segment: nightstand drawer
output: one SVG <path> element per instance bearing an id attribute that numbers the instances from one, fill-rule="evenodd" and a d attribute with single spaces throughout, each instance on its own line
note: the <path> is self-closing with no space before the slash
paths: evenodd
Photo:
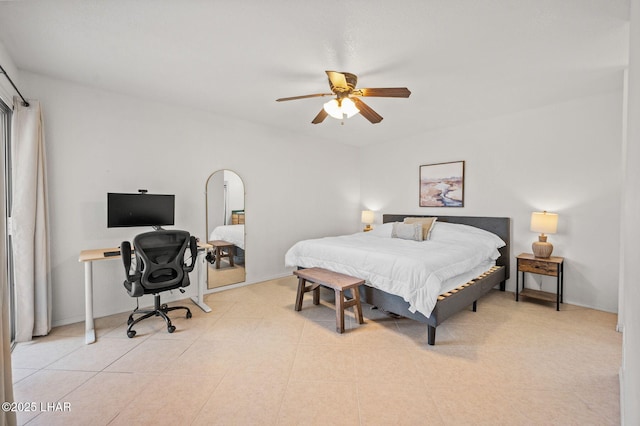
<path id="1" fill-rule="evenodd" d="M 528 259 L 519 259 L 518 264 L 518 271 L 527 272 L 544 275 L 553 276 L 558 276 L 559 265 L 557 263 L 553 263 L 545 261 L 532 260 Z"/>

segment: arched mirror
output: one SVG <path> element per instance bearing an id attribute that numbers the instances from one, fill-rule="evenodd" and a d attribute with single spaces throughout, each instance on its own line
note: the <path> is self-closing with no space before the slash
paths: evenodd
<path id="1" fill-rule="evenodd" d="M 213 246 L 207 254 L 208 288 L 211 289 L 245 281 L 245 233 L 244 229 L 245 217 L 245 193 L 243 181 L 235 172 L 228 170 L 220 170 L 211 174 L 206 182 L 206 212 L 207 242 Z"/>

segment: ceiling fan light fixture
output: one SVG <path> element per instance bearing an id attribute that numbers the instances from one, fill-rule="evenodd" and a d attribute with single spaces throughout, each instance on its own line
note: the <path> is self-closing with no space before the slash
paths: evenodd
<path id="1" fill-rule="evenodd" d="M 352 117 L 360 112 L 353 101 L 349 98 L 344 98 L 342 101 L 342 109 L 343 113 L 347 115 L 348 118 Z"/>
<path id="2" fill-rule="evenodd" d="M 324 104 L 324 106 L 311 122 L 313 124 L 317 124 L 321 123 L 329 116 L 341 120 L 343 125 L 346 118 L 349 118 L 359 113 L 372 124 L 376 124 L 381 122 L 383 118 L 360 98 L 363 97 L 377 97 L 400 98 L 408 98 L 411 93 L 407 87 L 368 88 L 356 89 L 357 75 L 345 72 L 325 71 L 328 77 L 330 89 L 332 93 L 317 93 L 299 96 L 281 98 L 275 99 L 278 102 L 335 95 L 335 98 Z"/>
<path id="3" fill-rule="evenodd" d="M 343 119 L 345 115 L 349 118 L 356 114 L 360 112 L 353 101 L 345 96 L 340 103 L 337 99 L 333 99 L 328 102 L 324 104 L 324 110 L 332 117 L 338 119 Z"/>

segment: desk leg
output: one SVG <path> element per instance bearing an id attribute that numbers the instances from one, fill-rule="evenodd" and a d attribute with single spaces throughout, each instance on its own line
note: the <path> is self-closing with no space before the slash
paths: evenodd
<path id="1" fill-rule="evenodd" d="M 85 343 L 88 344 L 94 343 L 96 340 L 93 315 L 93 290 L 92 261 L 85 261 L 85 316 L 86 314 L 85 323 Z"/>
<path id="2" fill-rule="evenodd" d="M 560 276 L 558 273 L 557 280 L 556 299 L 556 310 L 559 311 L 560 309 Z"/>
<path id="3" fill-rule="evenodd" d="M 519 300 L 519 292 L 520 278 L 519 263 L 517 263 L 516 274 L 516 302 L 520 301 Z"/>
<path id="4" fill-rule="evenodd" d="M 563 293 L 564 295 L 563 287 L 564 271 L 563 273 L 564 265 L 562 262 L 560 265 L 560 303 L 563 303 Z"/>
<path id="5" fill-rule="evenodd" d="M 560 270 L 559 270 L 557 275 L 556 304 L 556 310 L 559 311 L 560 309 L 560 305 L 562 298 L 562 289 L 561 280 L 562 274 Z"/>
<path id="6" fill-rule="evenodd" d="M 206 280 L 207 268 L 205 256 L 206 256 L 206 250 L 199 250 L 196 261 L 197 263 L 197 273 L 198 289 L 198 293 L 197 297 L 191 297 L 191 300 L 205 312 L 211 312 L 211 308 L 204 303 L 204 290 L 206 286 Z"/>

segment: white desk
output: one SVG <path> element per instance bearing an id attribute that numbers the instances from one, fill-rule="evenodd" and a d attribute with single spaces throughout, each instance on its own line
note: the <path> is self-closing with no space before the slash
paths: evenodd
<path id="1" fill-rule="evenodd" d="M 85 274 L 85 344 L 96 342 L 93 312 L 93 262 L 97 261 L 114 259 L 121 260 L 121 256 L 105 256 L 104 252 L 119 251 L 119 248 L 104 248 L 96 249 L 82 250 L 79 257 L 79 262 L 84 262 Z M 191 297 L 192 301 L 205 312 L 211 312 L 211 308 L 204 303 L 204 290 L 207 285 L 206 275 L 207 271 L 205 256 L 207 249 L 213 248 L 210 244 L 198 242 L 198 253 L 196 261 L 196 269 L 198 285 L 198 295 L 195 297 Z"/>

